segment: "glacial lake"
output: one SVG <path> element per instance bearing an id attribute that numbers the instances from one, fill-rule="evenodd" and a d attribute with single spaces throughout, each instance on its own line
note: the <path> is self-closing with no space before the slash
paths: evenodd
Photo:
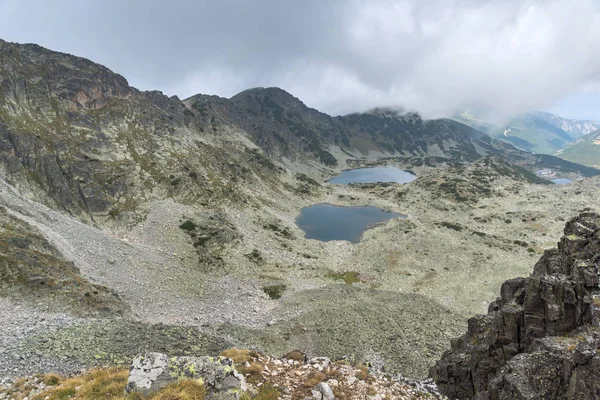
<path id="1" fill-rule="evenodd" d="M 309 239 L 314 239 L 322 241 L 341 240 L 345 240 L 354 243 L 359 242 L 363 232 L 378 223 L 402 216 L 399 214 L 393 213 L 369 206 L 344 207 L 327 204 L 317 204 L 302 209 L 300 214 L 296 220 L 297 226 L 305 232 L 305 237 Z"/>
<path id="2" fill-rule="evenodd" d="M 361 168 L 342 171 L 339 175 L 328 180 L 327 182 L 337 184 L 364 183 L 392 182 L 399 183 L 407 183 L 412 181 L 417 178 L 415 175 L 395 167 L 374 167 L 372 168 Z"/>
<path id="3" fill-rule="evenodd" d="M 559 179 L 552 179 L 551 181 L 555 183 L 556 184 L 565 184 L 573 182 L 569 179 L 557 178 Z"/>

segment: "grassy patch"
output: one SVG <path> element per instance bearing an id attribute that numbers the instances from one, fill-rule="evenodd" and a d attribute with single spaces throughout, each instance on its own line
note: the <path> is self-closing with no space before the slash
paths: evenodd
<path id="1" fill-rule="evenodd" d="M 257 355 L 253 352 L 249 350 L 245 349 L 240 349 L 235 347 L 228 349 L 224 350 L 220 355 L 231 359 L 236 363 L 244 363 L 256 358 Z"/>
<path id="2" fill-rule="evenodd" d="M 263 262 L 264 260 L 259 250 L 258 249 L 254 249 L 252 252 L 245 255 L 249 260 L 258 264 Z"/>
<path id="3" fill-rule="evenodd" d="M 125 394 L 124 392 L 130 370 L 123 368 L 112 368 L 95 369 L 83 375 L 64 379 L 55 374 L 50 374 L 43 377 L 43 381 L 47 384 L 54 383 L 53 387 L 46 389 L 31 399 L 34 400 L 99 399 L 122 400 L 204 400 L 207 395 L 206 389 L 199 381 L 186 379 L 174 382 L 152 395 L 145 397 L 138 393 Z"/>
<path id="4" fill-rule="evenodd" d="M 263 287 L 263 290 L 271 299 L 276 300 L 280 299 L 282 297 L 283 293 L 286 289 L 287 286 L 284 284 L 279 284 L 275 285 L 272 285 Z"/>
<path id="5" fill-rule="evenodd" d="M 269 384 L 265 384 L 260 387 L 259 391 L 254 399 L 255 400 L 276 400 L 280 398 L 281 394 L 281 392 L 276 388 L 275 388 Z"/>
<path id="6" fill-rule="evenodd" d="M 326 375 L 321 372 L 315 371 L 311 371 L 308 375 L 306 379 L 303 383 L 304 388 L 309 388 L 309 389 L 314 387 L 325 380 L 326 376 Z"/>
<path id="7" fill-rule="evenodd" d="M 351 285 L 354 283 L 360 282 L 361 281 L 359 272 L 354 271 L 350 271 L 346 272 L 342 272 L 338 273 L 333 272 L 326 275 L 326 277 L 331 278 L 335 280 L 343 280 L 346 284 Z"/>
<path id="8" fill-rule="evenodd" d="M 102 398 L 111 399 L 131 399 L 142 398 L 136 395 L 124 396 L 124 390 L 128 377 L 129 373 L 128 369 L 120 368 L 108 368 L 106 369 L 95 369 L 84 375 L 66 379 L 61 384 L 48 389 L 33 397 L 33 400 L 61 400 L 70 398 L 77 399 L 98 399 Z M 49 375 L 44 380 L 48 379 L 52 381 L 56 378 L 54 375 Z"/>

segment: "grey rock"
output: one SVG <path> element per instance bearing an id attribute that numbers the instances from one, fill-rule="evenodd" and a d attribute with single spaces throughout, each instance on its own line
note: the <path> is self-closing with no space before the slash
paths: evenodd
<path id="1" fill-rule="evenodd" d="M 149 353 L 135 358 L 132 363 L 128 380 L 125 391 L 127 393 L 138 392 L 145 396 L 159 390 L 172 382 L 182 378 L 201 379 L 209 392 L 222 394 L 237 390 L 246 390 L 245 378 L 234 369 L 232 359 L 221 357 L 176 357 L 170 358 L 164 353 Z"/>
<path id="2" fill-rule="evenodd" d="M 502 400 L 507 399 L 597 399 L 600 392 L 600 359 L 598 352 L 600 345 L 600 334 L 597 329 L 599 318 L 598 299 L 600 295 L 598 268 L 600 257 L 600 215 L 593 213 L 583 213 L 568 222 L 556 250 L 547 250 L 535 266 L 533 274 L 529 277 L 509 280 L 502 285 L 500 298 L 490 305 L 488 314 L 472 318 L 468 322 L 467 333 L 452 342 L 451 348 L 430 371 L 441 392 L 452 399 Z"/>
<path id="3" fill-rule="evenodd" d="M 324 382 L 320 382 L 316 387 L 316 389 L 322 396 L 321 398 L 324 400 L 333 400 L 336 398 L 335 397 L 332 390 L 328 384 Z"/>

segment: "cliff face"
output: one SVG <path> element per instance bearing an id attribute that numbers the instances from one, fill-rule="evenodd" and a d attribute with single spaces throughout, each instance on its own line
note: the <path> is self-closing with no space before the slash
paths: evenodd
<path id="1" fill-rule="evenodd" d="M 452 343 L 451 348 L 430 372 L 444 394 L 453 399 L 597 399 L 600 395 L 600 295 L 598 271 L 600 256 L 600 215 L 593 213 L 582 213 L 567 223 L 557 249 L 547 250 L 535 266 L 533 274 L 527 278 L 518 278 L 507 281 L 502 285 L 499 298 L 491 304 L 487 314 L 469 319 L 467 333 Z"/>

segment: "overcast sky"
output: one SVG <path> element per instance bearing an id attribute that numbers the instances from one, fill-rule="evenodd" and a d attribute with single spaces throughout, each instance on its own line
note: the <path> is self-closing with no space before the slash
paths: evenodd
<path id="1" fill-rule="evenodd" d="M 550 0 L 528 1 L 505 0 L 271 0 L 0 0 L 0 39 L 19 42 L 34 42 L 52 49 L 90 58 L 125 76 L 132 85 L 145 90 L 155 89 L 184 98 L 197 93 L 206 93 L 229 97 L 246 88 L 260 86 L 278 86 L 294 94 L 308 105 L 332 114 L 361 111 L 377 106 L 403 107 L 431 116 L 447 115 L 469 109 L 501 117 L 534 109 L 550 110 L 568 117 L 600 119 L 600 2 L 596 0 Z"/>

